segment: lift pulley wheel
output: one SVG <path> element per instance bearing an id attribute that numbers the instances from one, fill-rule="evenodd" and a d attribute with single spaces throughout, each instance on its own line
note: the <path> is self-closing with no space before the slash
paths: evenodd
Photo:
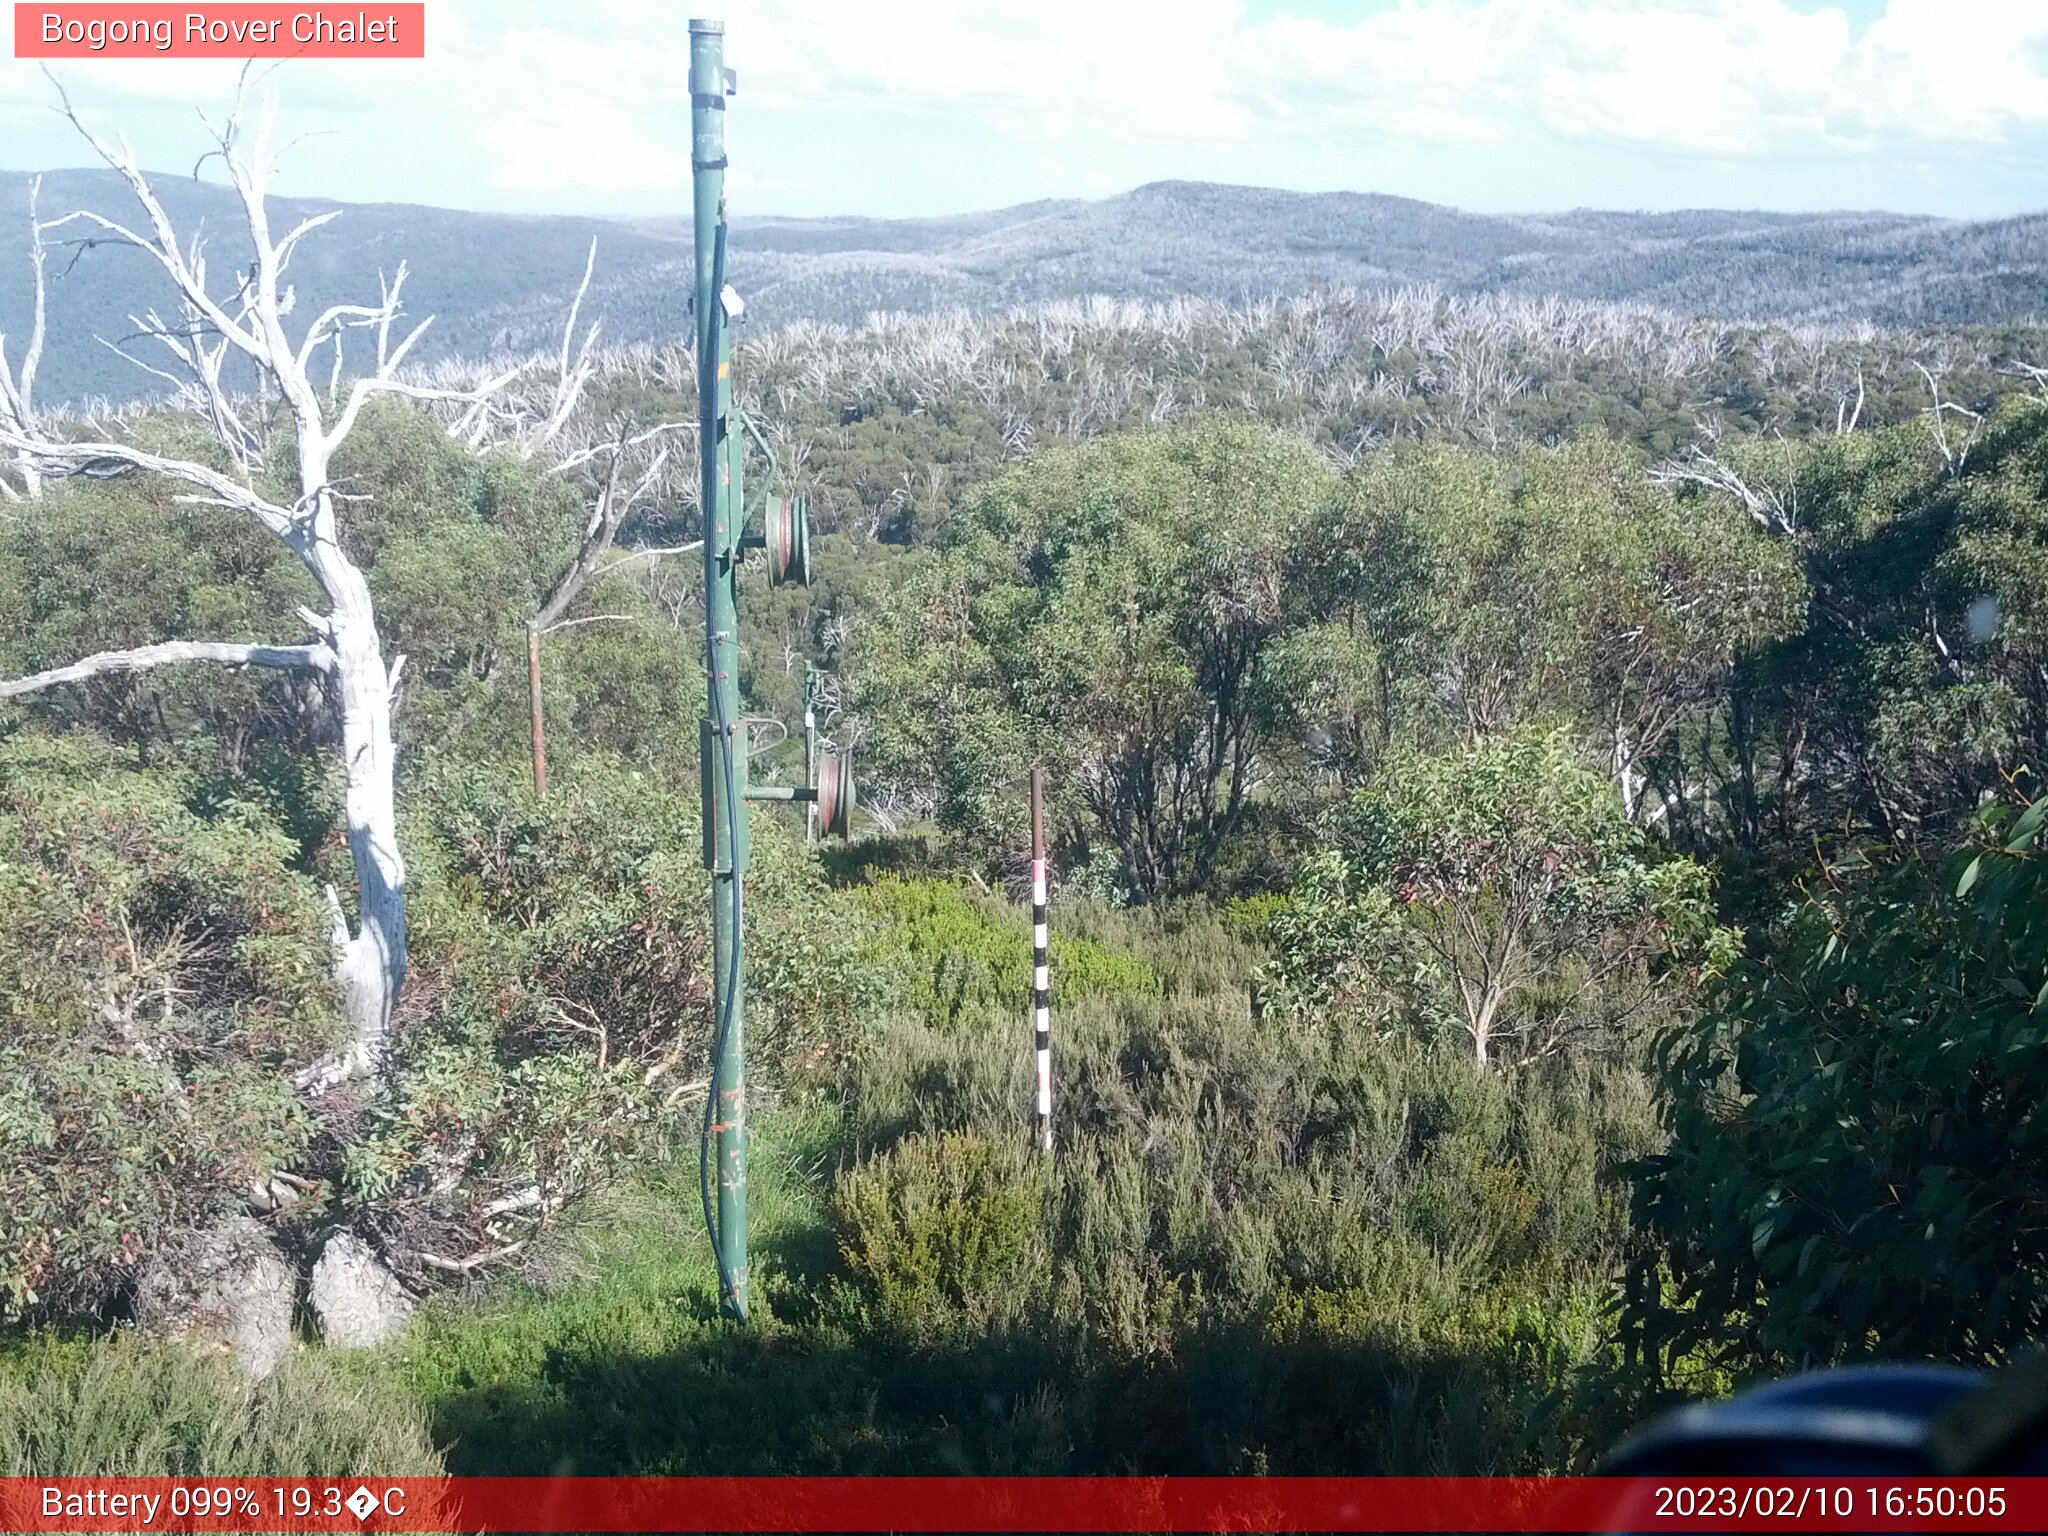
<path id="1" fill-rule="evenodd" d="M 777 586 L 793 583 L 808 586 L 810 577 L 807 507 L 807 497 L 800 495 L 775 497 L 764 510 L 764 546 L 770 583 Z"/>
<path id="2" fill-rule="evenodd" d="M 821 835 L 849 838 L 852 811 L 855 803 L 855 790 L 849 753 L 824 753 L 819 757 L 817 785 L 818 824 Z"/>

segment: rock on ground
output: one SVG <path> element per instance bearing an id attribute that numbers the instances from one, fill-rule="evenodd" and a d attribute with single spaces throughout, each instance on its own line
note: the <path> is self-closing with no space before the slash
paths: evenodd
<path id="1" fill-rule="evenodd" d="M 368 1245 L 347 1231 L 329 1237 L 313 1270 L 309 1297 L 327 1343 L 340 1348 L 382 1345 L 402 1335 L 409 1323 L 416 1304 Z"/>
<path id="2" fill-rule="evenodd" d="M 243 1376 L 257 1380 L 272 1373 L 291 1350 L 296 1277 L 258 1222 L 248 1216 L 232 1216 L 185 1236 L 154 1257 L 139 1277 L 135 1301 L 136 1322 L 147 1333 L 229 1353 Z"/>

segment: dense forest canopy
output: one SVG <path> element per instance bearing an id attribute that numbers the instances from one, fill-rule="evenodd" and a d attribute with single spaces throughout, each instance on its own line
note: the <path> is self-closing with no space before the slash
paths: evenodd
<path id="1" fill-rule="evenodd" d="M 308 375 L 321 324 L 256 285 L 213 323 L 249 326 L 257 395 L 204 375 L 181 405 L 42 410 L 13 349 L 0 432 L 0 1457 L 14 1470 L 92 1460 L 68 1434 L 94 1400 L 195 1404 L 149 1463 L 186 1471 L 205 1444 L 297 1466 L 367 1454 L 469 1470 L 1475 1472 L 1582 1467 L 1651 1403 L 1808 1364 L 1901 1352 L 1998 1363 L 2043 1334 L 2048 1258 L 2041 1245 L 2039 765 L 2048 724 L 2048 408 L 2033 330 L 1788 326 L 1567 298 L 1323 286 L 1281 298 L 1093 301 L 750 330 L 735 362 L 742 404 L 815 519 L 815 586 L 744 585 L 739 609 L 753 779 L 794 782 L 807 660 L 826 735 L 858 764 L 863 837 L 821 850 L 784 813 L 756 808 L 748 918 L 762 1179 L 761 1328 L 729 1330 L 690 1210 L 706 1064 L 710 937 L 697 801 L 702 662 L 688 348 L 591 343 L 587 312 L 522 370 L 473 358 Z M 256 1398 L 107 1327 L 173 1332 L 162 1297 L 227 1264 L 296 1286 L 336 1252 L 358 1253 L 416 1316 L 410 1344 L 335 1385 L 318 1353 L 284 1363 Z M 1059 1105 L 1054 1155 L 1029 1149 L 1024 775 L 1048 771 Z M 372 1034 L 349 957 L 395 895 L 402 948 Z M 713 1423 L 701 1384 L 741 1370 L 760 1392 Z M 291 1413 L 317 1388 L 338 1405 L 315 1437 Z M 395 893 L 372 877 L 385 840 L 403 857 Z M 389 285 L 364 314 L 404 335 Z"/>

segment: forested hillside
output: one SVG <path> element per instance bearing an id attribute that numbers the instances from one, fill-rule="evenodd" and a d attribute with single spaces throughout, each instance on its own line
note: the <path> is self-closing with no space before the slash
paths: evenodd
<path id="1" fill-rule="evenodd" d="M 2048 234 L 2040 216 L 1971 223 L 1881 213 L 1577 212 L 1537 216 L 1482 216 L 1403 198 L 1169 182 L 1095 202 L 1047 202 L 955 217 L 897 220 L 736 217 L 731 266 L 757 327 L 804 321 L 857 325 L 874 313 L 959 309 L 986 316 L 1045 301 L 1071 298 L 1263 300 L 1320 290 L 1425 287 L 1448 295 L 1596 299 L 1730 321 L 1943 328 L 2032 323 L 2048 312 Z M 482 214 L 423 207 L 278 198 L 280 217 L 341 211 L 338 235 L 293 273 L 304 303 L 324 305 L 409 262 L 418 312 L 437 316 L 421 360 L 523 353 L 541 345 L 574 290 L 590 240 L 600 241 L 592 295 L 614 342 L 654 341 L 678 334 L 690 256 L 686 226 L 669 219 L 622 221 Z M 52 312 L 64 333 L 122 341 L 124 316 L 170 297 L 145 265 L 106 249 L 65 253 L 50 289 Z M 74 346 L 49 359 L 47 398 L 131 398 L 162 386 L 101 346 Z M 155 179 L 181 227 L 203 219 L 223 263 L 247 260 L 232 192 L 216 183 L 168 173 Z M 45 177 L 45 207 L 120 212 L 127 192 L 109 171 L 59 171 Z M 27 297 L 13 240 L 0 246 L 0 334 L 22 334 Z M 25 229 L 28 176 L 0 171 L 0 229 Z"/>
<path id="2" fill-rule="evenodd" d="M 772 586 L 750 559 L 738 599 L 750 778 L 794 783 L 807 661 L 826 738 L 854 757 L 862 807 L 851 843 L 810 845 L 789 806 L 755 805 L 747 902 L 755 1318 L 725 1322 L 699 1214 L 712 940 L 699 806 L 704 644 L 693 359 L 603 266 L 564 337 L 589 227 L 537 224 L 493 302 L 522 318 L 501 333 L 458 304 L 446 355 L 406 350 L 410 325 L 490 264 L 434 261 L 396 298 L 375 273 L 442 214 L 335 221 L 283 255 L 361 307 L 340 315 L 276 282 L 290 205 L 250 247 L 258 282 L 210 290 L 173 240 L 150 257 L 269 382 L 253 396 L 199 362 L 183 405 L 36 411 L 98 347 L 53 254 L 48 375 L 28 391 L 10 340 L 0 452 L 0 1472 L 955 1473 L 1493 1473 L 1585 1468 L 1656 1405 L 1814 1364 L 1891 1355 L 2002 1363 L 2048 1329 L 2041 764 L 2048 723 L 2048 337 L 2024 325 L 1769 324 L 1714 282 L 1760 271 L 1803 314 L 1850 261 L 1898 305 L 1947 303 L 1913 264 L 1939 232 L 1967 253 L 2005 237 L 1904 221 L 1605 215 L 1504 222 L 1377 200 L 1303 200 L 1296 223 L 1244 216 L 1295 253 L 1282 298 L 1145 265 L 1135 219 L 1219 274 L 1234 190 L 1175 187 L 912 230 L 755 226 L 764 310 L 771 264 L 899 245 L 1009 251 L 991 269 L 1095 287 L 1096 240 L 1129 241 L 1135 297 L 1039 301 L 1030 276 L 972 313 L 753 324 L 734 357 L 752 518 L 784 490 L 809 498 L 814 584 Z M 1032 1139 L 1026 774 L 1047 771 L 1057 1112 L 1049 1155 Z M 1571 296 L 1630 268 L 1716 315 Z M 91 250 L 95 284 L 136 276 L 146 252 Z M 212 194 L 165 185 L 169 224 Z M 51 177 L 46 210 L 101 186 Z M 319 363 L 348 322 L 350 369 Z M 1530 276 L 1534 249 L 1581 285 Z"/>

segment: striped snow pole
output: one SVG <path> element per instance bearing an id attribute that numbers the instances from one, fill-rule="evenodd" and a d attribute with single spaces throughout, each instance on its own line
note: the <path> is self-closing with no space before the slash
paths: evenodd
<path id="1" fill-rule="evenodd" d="M 1047 863 L 1044 840 L 1042 769 L 1033 768 L 1030 775 L 1032 835 L 1031 872 L 1033 915 L 1033 994 L 1036 1106 L 1043 1148 L 1049 1151 L 1052 1146 L 1051 1095 L 1052 1091 L 1049 1022 L 1049 983 Z"/>

